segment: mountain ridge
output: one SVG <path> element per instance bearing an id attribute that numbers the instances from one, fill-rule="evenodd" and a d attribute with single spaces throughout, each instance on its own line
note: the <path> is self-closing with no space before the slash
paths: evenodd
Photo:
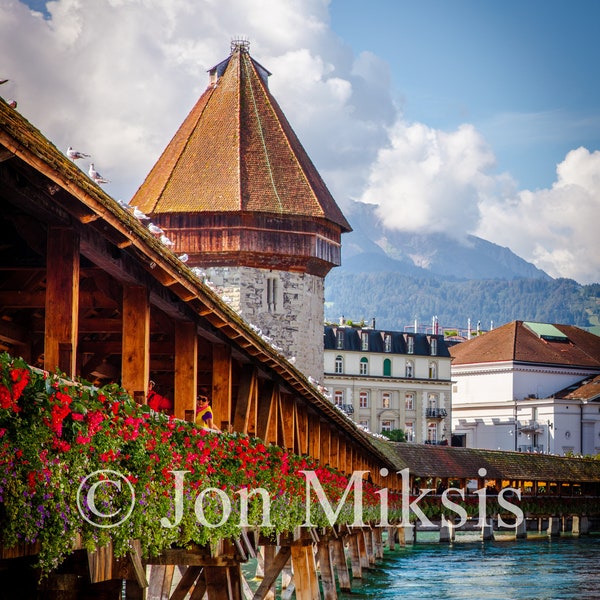
<path id="1" fill-rule="evenodd" d="M 410 233 L 386 229 L 376 214 L 374 205 L 355 203 L 345 212 L 354 230 L 342 237 L 342 265 L 332 270 L 325 279 L 325 317 L 328 322 L 336 322 L 342 316 L 358 321 L 376 318 L 379 327 L 402 330 L 416 321 L 428 322 L 436 315 L 442 327 L 467 327 L 467 323 L 485 323 L 484 327 L 497 326 L 515 320 L 527 320 L 575 325 L 600 332 L 600 284 L 582 285 L 571 279 L 554 279 L 510 250 L 474 236 L 459 238 L 443 233 Z"/>

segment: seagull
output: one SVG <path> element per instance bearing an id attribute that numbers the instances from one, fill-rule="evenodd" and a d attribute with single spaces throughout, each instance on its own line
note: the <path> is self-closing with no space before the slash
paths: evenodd
<path id="1" fill-rule="evenodd" d="M 8 106 L 14 109 L 18 108 L 17 107 L 17 101 L 13 99 L 8 102 Z"/>
<path id="2" fill-rule="evenodd" d="M 133 216 L 139 220 L 146 220 L 150 218 L 143 212 L 138 208 L 135 206 L 129 208 L 133 211 Z"/>
<path id="3" fill-rule="evenodd" d="M 164 230 L 152 223 L 148 223 L 148 230 L 154 235 L 158 237 L 159 236 L 163 234 L 164 234 Z"/>
<path id="4" fill-rule="evenodd" d="M 77 151 L 75 151 L 70 145 L 67 150 L 67 157 L 74 161 L 82 158 L 86 158 L 90 157 L 90 155 Z"/>
<path id="5" fill-rule="evenodd" d="M 1 79 L 0 81 L 0 85 L 7 83 L 10 80 L 8 79 Z"/>
<path id="6" fill-rule="evenodd" d="M 89 169 L 88 173 L 91 179 L 95 181 L 98 184 L 106 183 L 110 183 L 110 181 L 101 176 L 95 169 L 94 167 L 94 163 L 91 163 Z"/>
<path id="7" fill-rule="evenodd" d="M 178 258 L 182 263 L 186 263 L 188 261 L 189 257 L 187 253 L 186 253 L 179 255 Z"/>
<path id="8" fill-rule="evenodd" d="M 171 241 L 166 235 L 162 234 L 160 237 L 160 242 L 169 247 L 174 246 L 174 242 Z"/>

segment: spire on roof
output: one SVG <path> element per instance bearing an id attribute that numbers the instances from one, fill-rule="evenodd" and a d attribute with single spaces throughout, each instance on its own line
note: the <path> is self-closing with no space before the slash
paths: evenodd
<path id="1" fill-rule="evenodd" d="M 237 51 L 244 52 L 249 54 L 249 50 L 250 44 L 249 40 L 243 37 L 235 38 L 231 40 L 230 54 L 234 54 Z"/>

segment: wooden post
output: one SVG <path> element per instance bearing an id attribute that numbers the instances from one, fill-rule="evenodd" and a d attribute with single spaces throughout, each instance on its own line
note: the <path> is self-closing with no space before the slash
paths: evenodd
<path id="1" fill-rule="evenodd" d="M 263 440 L 268 442 L 267 437 L 270 421 L 272 416 L 274 401 L 274 383 L 271 381 L 265 381 L 260 390 L 258 397 L 256 432 L 256 436 Z"/>
<path id="2" fill-rule="evenodd" d="M 320 600 L 320 592 L 317 584 L 315 588 L 316 576 L 316 567 L 313 554 L 312 545 L 291 545 L 291 554 L 295 585 L 296 600 Z"/>
<path id="3" fill-rule="evenodd" d="M 231 399 L 232 391 L 232 377 L 231 348 L 225 345 L 215 344 L 213 347 L 213 371 L 212 394 L 212 402 L 213 422 L 223 431 L 228 431 L 232 418 L 232 403 Z"/>
<path id="4" fill-rule="evenodd" d="M 295 439 L 296 441 L 295 452 L 300 455 L 304 455 L 308 454 L 308 423 L 307 410 L 305 405 L 297 402 L 295 404 L 295 414 L 296 432 Z"/>
<path id="5" fill-rule="evenodd" d="M 44 369 L 53 373 L 57 368 L 70 377 L 76 375 L 76 352 L 78 328 L 80 261 L 79 236 L 71 229 L 52 227 L 48 228 L 45 313 Z"/>
<path id="6" fill-rule="evenodd" d="M 295 430 L 296 428 L 294 419 L 295 415 L 294 404 L 294 400 L 292 396 L 288 394 L 280 394 L 280 418 L 281 440 L 281 445 L 285 448 L 293 452 L 295 445 Z"/>
<path id="7" fill-rule="evenodd" d="M 395 546 L 396 540 L 397 530 L 395 526 L 391 526 L 387 528 L 387 537 L 388 547 L 391 551 L 395 550 Z"/>
<path id="8" fill-rule="evenodd" d="M 198 338 L 196 324 L 189 322 L 175 322 L 175 380 L 174 417 L 181 419 L 194 421 L 197 391 L 197 372 Z"/>
<path id="9" fill-rule="evenodd" d="M 250 420 L 250 411 L 254 408 L 256 411 L 256 403 L 255 399 L 258 384 L 256 368 L 252 365 L 244 365 L 242 368 L 238 393 L 237 397 L 233 422 L 233 430 L 242 433 L 248 433 L 248 424 Z"/>
<path id="10" fill-rule="evenodd" d="M 369 556 L 368 548 L 366 539 L 365 530 L 362 528 L 358 530 L 358 543 L 359 555 L 362 569 L 369 569 L 371 562 Z"/>
<path id="11" fill-rule="evenodd" d="M 359 543 L 358 538 L 358 533 L 354 532 L 348 538 L 349 543 L 350 557 L 352 574 L 352 578 L 357 579 L 362 579 L 362 565 L 360 555 Z"/>
<path id="12" fill-rule="evenodd" d="M 382 531 L 382 527 L 374 527 L 372 530 L 373 540 L 374 544 L 375 556 L 376 559 L 383 559 L 384 553 Z"/>
<path id="13" fill-rule="evenodd" d="M 317 544 L 319 567 L 324 600 L 337 600 L 337 595 L 332 557 L 332 546 L 328 540 L 322 540 Z"/>
<path id="14" fill-rule="evenodd" d="M 291 550 L 289 546 L 281 547 L 279 551 L 275 555 L 275 546 L 268 545 L 264 547 L 264 560 L 263 579 L 259 587 L 255 593 L 256 598 L 266 599 L 275 598 L 275 594 L 274 585 L 279 575 L 290 559 L 291 554 Z"/>
<path id="15" fill-rule="evenodd" d="M 235 566 L 205 566 L 204 571 L 208 600 L 242 600 L 242 587 L 240 565 Z"/>
<path id="16" fill-rule="evenodd" d="M 122 385 L 135 400 L 142 404 L 146 403 L 147 388 L 149 379 L 149 349 L 150 327 L 150 308 L 148 290 L 142 286 L 128 286 L 123 289 L 122 377 Z"/>
<path id="17" fill-rule="evenodd" d="M 342 538 L 339 537 L 332 540 L 332 556 L 334 569 L 337 574 L 338 582 L 341 592 L 351 592 L 351 584 L 349 571 L 344 548 L 344 542 Z"/>
<path id="18" fill-rule="evenodd" d="M 160 565 L 154 564 L 150 566 L 149 585 L 147 593 L 147 600 L 169 600 L 174 572 L 175 565 L 171 564 L 165 565 Z"/>

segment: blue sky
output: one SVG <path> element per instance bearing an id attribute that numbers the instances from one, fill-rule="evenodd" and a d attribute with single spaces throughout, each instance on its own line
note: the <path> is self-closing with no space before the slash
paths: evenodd
<path id="1" fill-rule="evenodd" d="M 589 0 L 207 0 L 56 0 L 52 2 L 5 0 L 0 5 L 0 78 L 9 77 L 0 95 L 18 100 L 18 110 L 64 152 L 69 144 L 92 155 L 97 170 L 111 182 L 103 187 L 116 199 L 129 200 L 208 83 L 206 70 L 227 57 L 231 39 L 242 35 L 250 41 L 250 54 L 271 72 L 269 86 L 343 211 L 355 202 L 375 203 L 385 227 L 408 231 L 449 233 L 464 240 L 469 233 L 509 248 L 554 277 L 569 277 L 581 283 L 600 282 L 600 243 L 596 223 L 600 210 L 600 95 L 597 75 L 600 50 L 595 38 L 600 15 L 600 2 Z"/>
<path id="2" fill-rule="evenodd" d="M 600 3 L 592 0 L 504 0 L 500 2 L 489 0 L 333 0 L 331 7 L 331 25 L 333 30 L 352 46 L 355 53 L 371 51 L 389 62 L 396 97 L 407 120 L 423 122 L 435 128 L 452 129 L 465 122 L 473 123 L 492 145 L 501 170 L 509 170 L 522 186 L 532 189 L 550 186 L 556 177 L 556 165 L 563 160 L 568 151 L 582 144 L 593 150 L 600 149 L 600 84 L 597 77 L 600 63 L 600 46 L 597 40 L 600 17 Z"/>

